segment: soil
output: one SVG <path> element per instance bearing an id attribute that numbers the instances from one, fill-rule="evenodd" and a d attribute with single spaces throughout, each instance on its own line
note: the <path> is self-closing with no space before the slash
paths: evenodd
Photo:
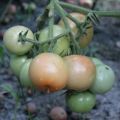
<path id="1" fill-rule="evenodd" d="M 91 112 L 84 114 L 72 113 L 66 106 L 65 101 L 65 97 L 63 93 L 65 91 L 60 91 L 56 93 L 51 94 L 47 94 L 40 92 L 36 91 L 31 94 L 31 91 L 27 92 L 28 90 L 24 89 L 24 96 L 26 97 L 20 97 L 18 100 L 16 115 L 16 120 L 49 120 L 49 111 L 55 106 L 61 106 L 67 111 L 68 115 L 68 120 L 120 120 L 120 103 L 119 105 L 120 97 L 120 44 L 119 46 L 120 39 L 120 22 L 119 18 L 101 18 L 100 21 L 101 21 L 100 25 L 96 26 L 95 27 L 95 35 L 92 42 L 89 47 L 90 52 L 88 52 L 88 56 L 89 55 L 95 56 L 101 59 L 104 63 L 108 65 L 115 71 L 116 77 L 116 81 L 111 91 L 103 95 L 97 95 L 97 101 L 96 105 Z M 0 120 L 15 120 L 15 112 L 16 102 L 15 98 L 12 97 L 11 94 L 6 93 L 2 88 L 3 85 L 9 84 L 14 88 L 12 89 L 16 92 L 21 89 L 20 88 L 17 78 L 14 76 L 10 68 L 9 67 L 9 56 L 8 52 L 4 49 L 4 54 L 2 62 L 0 62 Z M 35 25 L 35 20 L 38 14 L 40 14 L 42 10 L 42 8 L 39 4 L 36 10 L 33 15 L 22 21 L 14 20 L 9 24 L 4 26 L 2 25 L 0 26 L 0 30 L 3 31 L 11 26 L 19 24 L 24 25 L 35 31 L 36 23 Z M 119 9 L 120 7 L 120 2 L 117 2 L 116 5 L 117 7 L 113 6 L 113 2 L 107 2 L 109 3 L 104 2 L 102 3 L 102 8 L 101 8 L 101 2 L 98 2 L 97 9 L 99 8 L 106 10 L 115 9 L 113 8 Z M 32 101 L 36 104 L 37 110 L 34 114 L 30 115 L 26 112 L 26 104 L 24 100 L 25 98 L 27 102 L 28 101 Z M 3 46 L 2 42 L 2 38 L 0 38 L 0 45 Z M 2 96 L 1 98 L 1 93 L 2 95 L 4 91 L 4 97 Z"/>

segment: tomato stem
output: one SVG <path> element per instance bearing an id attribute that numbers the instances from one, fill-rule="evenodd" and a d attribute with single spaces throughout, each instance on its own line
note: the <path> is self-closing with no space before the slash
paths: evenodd
<path id="1" fill-rule="evenodd" d="M 50 9 L 49 7 L 49 19 L 50 17 L 49 24 L 49 29 L 48 38 L 52 39 L 53 37 L 53 32 L 54 18 L 54 2 L 52 0 L 49 5 Z M 52 51 L 52 47 L 54 44 L 53 40 L 52 40 L 49 47 L 48 51 Z"/>
<path id="2" fill-rule="evenodd" d="M 52 41 L 55 41 L 62 37 L 67 35 L 69 32 L 70 31 L 67 31 L 53 38 L 49 39 L 46 41 L 38 42 L 40 41 L 33 41 L 33 40 L 28 38 L 24 38 L 23 41 L 26 42 L 24 41 L 30 42 L 34 44 L 39 44 L 44 45 L 42 44 L 48 43 Z M 19 41 L 20 41 L 20 40 L 19 39 Z"/>
<path id="3" fill-rule="evenodd" d="M 79 45 L 74 36 L 72 32 L 69 24 L 68 25 L 68 21 L 66 17 L 66 13 L 62 7 L 60 5 L 58 1 L 59 0 L 54 1 L 55 3 L 56 10 L 57 10 L 60 16 L 63 20 L 66 30 L 71 31 L 68 33 L 68 37 L 69 35 L 72 42 L 73 41 L 75 46 L 74 47 L 76 48 L 76 52 L 79 53 L 80 49 Z"/>
<path id="4" fill-rule="evenodd" d="M 83 13 L 84 14 L 89 14 L 87 13 L 92 12 L 96 14 L 100 17 L 120 17 L 120 10 L 106 11 L 98 11 L 89 9 L 75 5 L 68 3 L 63 2 L 59 2 L 59 3 L 62 7 L 67 8 L 75 12 Z"/>

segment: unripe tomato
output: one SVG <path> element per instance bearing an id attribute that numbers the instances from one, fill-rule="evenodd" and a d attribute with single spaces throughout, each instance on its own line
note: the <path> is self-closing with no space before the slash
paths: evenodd
<path id="1" fill-rule="evenodd" d="M 69 40 L 68 38 L 64 36 L 64 37 L 59 38 L 53 47 L 53 48 L 52 52 L 60 55 L 66 55 L 69 49 L 69 43 L 70 45 Z M 39 39 L 39 41 L 44 42 L 42 41 L 47 41 L 49 39 L 48 36 L 49 32 L 49 28 L 48 27 L 44 29 L 40 32 Z M 65 29 L 64 29 L 57 25 L 54 25 L 53 28 L 53 37 L 55 37 L 65 32 Z M 47 52 L 49 47 L 49 44 L 44 44 L 43 47 L 44 51 Z M 41 45 L 40 47 L 42 47 Z"/>
<path id="2" fill-rule="evenodd" d="M 96 69 L 94 64 L 93 63 L 88 57 L 80 55 L 70 55 L 72 56 L 68 56 L 64 58 L 68 68 L 69 74 L 69 78 L 66 86 L 68 90 L 69 89 L 76 90 L 82 90 L 80 91 L 87 90 L 92 85 L 96 75 Z"/>
<path id="3" fill-rule="evenodd" d="M 20 72 L 20 76 L 19 76 L 21 84 L 25 87 L 33 87 L 32 81 L 31 80 L 29 76 L 29 67 L 32 60 L 33 59 L 30 59 L 26 60 L 26 61 L 23 65 Z"/>
<path id="4" fill-rule="evenodd" d="M 96 78 L 93 84 L 94 85 L 92 85 L 90 90 L 94 93 L 101 94 L 103 94 L 109 91 L 112 87 L 114 83 L 115 79 L 115 75 L 112 69 L 108 66 L 103 64 L 103 65 L 96 66 Z"/>
<path id="5" fill-rule="evenodd" d="M 15 75 L 18 76 L 19 76 L 21 68 L 27 59 L 27 57 L 25 56 L 11 56 L 10 63 L 10 67 Z"/>
<path id="6" fill-rule="evenodd" d="M 34 36 L 32 32 L 29 28 L 22 26 L 18 25 L 13 27 L 12 27 L 7 30 L 4 34 L 3 38 L 4 44 L 8 50 L 12 53 L 16 54 L 17 55 L 22 55 L 26 53 L 32 48 L 33 44 L 29 42 L 25 42 L 23 43 L 19 41 L 18 42 L 19 37 L 19 33 L 20 35 L 21 31 L 23 35 L 27 30 L 28 32 L 26 36 L 26 38 L 28 38 L 32 40 L 34 40 Z"/>
<path id="7" fill-rule="evenodd" d="M 41 54 L 40 54 L 34 58 L 30 65 L 29 74 L 30 72 L 30 77 L 34 85 L 39 89 L 45 91 L 52 92 L 57 91 L 63 89 L 66 85 L 66 83 L 68 79 L 68 71 L 66 65 L 61 57 L 56 54 L 52 53 L 43 53 Z"/>
<path id="8" fill-rule="evenodd" d="M 93 57 L 90 58 L 95 65 L 103 65 L 104 64 L 100 59 Z"/>
<path id="9" fill-rule="evenodd" d="M 93 37 L 93 32 L 94 32 L 92 23 L 90 23 L 89 26 L 92 26 L 90 28 L 86 30 L 86 35 L 83 36 L 80 40 L 80 47 L 83 48 L 87 47 L 91 41 Z M 81 23 L 85 21 L 85 18 L 86 16 L 82 14 L 76 13 L 70 13 L 70 15 L 79 20 Z M 78 30 L 75 23 L 69 19 L 66 20 L 68 20 L 68 24 L 69 24 L 74 34 L 76 34 Z M 59 23 L 60 26 L 64 27 L 64 23 L 62 19 Z"/>
<path id="10" fill-rule="evenodd" d="M 88 112 L 93 108 L 96 102 L 96 96 L 93 94 L 89 92 L 72 92 L 74 93 L 67 94 L 66 98 L 66 102 L 69 108 L 74 112 L 79 112 L 83 113 Z"/>

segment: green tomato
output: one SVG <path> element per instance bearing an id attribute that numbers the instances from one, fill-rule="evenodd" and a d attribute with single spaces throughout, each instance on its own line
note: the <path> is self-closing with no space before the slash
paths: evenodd
<path id="1" fill-rule="evenodd" d="M 93 57 L 90 58 L 95 65 L 100 65 L 104 64 L 100 59 Z"/>
<path id="2" fill-rule="evenodd" d="M 103 94 L 109 91 L 112 87 L 115 81 L 115 75 L 112 69 L 108 66 L 103 64 L 103 65 L 96 66 L 96 78 L 93 84 L 90 89 L 93 93 L 99 94 Z"/>
<path id="3" fill-rule="evenodd" d="M 79 112 L 83 113 L 88 112 L 93 108 L 96 102 L 96 96 L 95 95 L 91 93 L 86 91 L 87 92 L 73 92 L 69 94 L 67 94 L 66 98 L 66 102 L 69 108 L 74 112 Z"/>
<path id="4" fill-rule="evenodd" d="M 20 76 L 19 76 L 21 84 L 25 87 L 33 87 L 32 81 L 31 80 L 29 76 L 29 67 L 32 60 L 33 59 L 28 59 L 23 65 L 20 72 Z"/>
<path id="5" fill-rule="evenodd" d="M 17 25 L 19 26 L 15 26 L 8 29 L 5 33 L 3 37 L 3 40 L 4 44 L 8 50 L 12 53 L 16 54 L 17 55 L 22 55 L 26 53 L 32 48 L 33 44 L 29 42 L 25 42 L 23 43 L 19 41 L 18 42 L 19 36 L 19 34 L 22 32 L 23 35 L 27 30 L 28 32 L 26 36 L 26 38 L 28 38 L 32 40 L 34 40 L 34 36 L 32 32 L 29 28 L 23 26 Z"/>
<path id="6" fill-rule="evenodd" d="M 62 56 L 67 54 L 69 50 L 70 42 L 68 38 L 64 36 L 64 37 L 59 38 L 53 47 L 53 48 L 52 52 L 57 54 L 62 55 Z M 49 32 L 49 28 L 48 27 L 44 29 L 40 32 L 39 39 L 40 42 L 47 41 L 49 39 L 48 36 Z M 53 37 L 57 37 L 56 36 L 61 34 L 65 32 L 65 29 L 60 27 L 61 26 L 55 25 L 53 27 Z M 44 52 L 47 52 L 49 47 L 49 44 L 44 44 L 43 46 L 39 46 L 43 48 Z"/>
<path id="7" fill-rule="evenodd" d="M 10 67 L 13 72 L 16 76 L 19 76 L 22 65 L 24 64 L 27 59 L 27 57 L 25 56 L 11 56 L 10 63 Z"/>

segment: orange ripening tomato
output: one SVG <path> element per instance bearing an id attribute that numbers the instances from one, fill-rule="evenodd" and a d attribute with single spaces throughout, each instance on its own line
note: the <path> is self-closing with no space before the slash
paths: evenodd
<path id="1" fill-rule="evenodd" d="M 32 81 L 35 86 L 39 89 L 43 91 L 52 92 L 57 91 L 63 89 L 66 85 L 68 78 L 68 72 L 66 64 L 65 64 L 63 59 L 58 55 L 53 53 L 44 53 L 40 54 L 34 58 L 30 65 L 29 74 Z"/>
<path id="2" fill-rule="evenodd" d="M 92 23 L 89 24 L 89 26 L 91 27 L 86 30 L 86 35 L 83 36 L 80 40 L 80 47 L 83 48 L 87 47 L 91 41 L 93 37 L 94 31 Z M 71 16 L 79 20 L 81 23 L 85 21 L 85 18 L 86 16 L 82 14 L 76 13 L 70 13 Z M 78 30 L 75 23 L 71 20 L 70 19 L 66 19 L 68 20 L 68 24 L 69 24 L 74 34 L 76 34 Z M 59 25 L 63 27 L 64 27 L 64 23 L 63 20 L 60 20 Z"/>
<path id="3" fill-rule="evenodd" d="M 67 84 L 67 89 L 76 90 L 84 91 L 85 90 L 89 89 L 93 83 L 94 80 L 96 75 L 96 68 L 94 64 L 88 57 L 80 55 L 71 55 L 69 56 L 68 56 L 64 58 L 68 68 L 69 74 L 69 78 Z"/>

